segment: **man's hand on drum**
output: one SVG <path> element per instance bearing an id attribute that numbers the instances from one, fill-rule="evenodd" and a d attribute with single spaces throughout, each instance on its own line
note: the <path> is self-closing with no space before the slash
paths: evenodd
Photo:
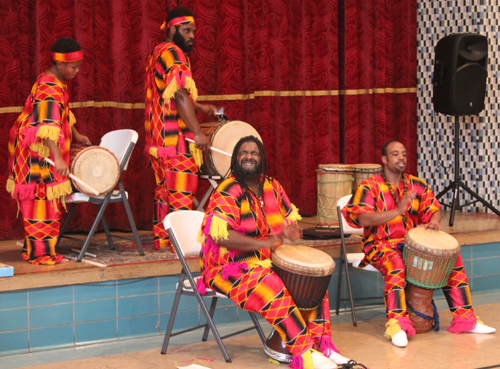
<path id="1" fill-rule="evenodd" d="M 295 223 L 289 225 L 285 225 L 283 233 L 283 237 L 292 241 L 295 241 L 301 238 L 301 233 L 298 227 Z"/>
<path id="2" fill-rule="evenodd" d="M 430 223 L 423 224 L 418 226 L 423 226 L 425 228 L 437 230 L 440 230 L 440 223 L 435 221 L 431 219 L 429 222 Z"/>
<path id="3" fill-rule="evenodd" d="M 207 103 L 208 104 L 205 104 L 195 103 L 195 109 L 207 115 L 210 115 L 215 116 L 216 112 L 217 112 L 217 108 L 215 105 Z"/>
<path id="4" fill-rule="evenodd" d="M 198 132 L 200 133 L 195 134 L 194 138 L 195 144 L 196 147 L 201 150 L 207 152 L 210 150 L 210 143 L 207 136 L 202 132 Z"/>
<path id="5" fill-rule="evenodd" d="M 263 247 L 272 251 L 283 244 L 283 239 L 282 235 L 274 235 L 274 234 L 264 241 L 261 241 L 266 243 L 266 247 Z"/>
<path id="6" fill-rule="evenodd" d="M 405 213 L 412 203 L 416 196 L 415 192 L 412 191 L 412 192 L 407 193 L 401 200 L 398 206 L 398 209 L 401 215 Z"/>

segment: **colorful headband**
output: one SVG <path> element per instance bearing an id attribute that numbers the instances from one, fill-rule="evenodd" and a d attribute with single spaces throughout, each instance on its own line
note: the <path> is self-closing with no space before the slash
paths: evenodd
<path id="1" fill-rule="evenodd" d="M 83 59 L 83 53 L 81 50 L 79 51 L 68 53 L 60 53 L 52 52 L 52 58 L 54 61 L 69 62 L 75 62 L 80 60 Z"/>
<path id="2" fill-rule="evenodd" d="M 168 28 L 175 25 L 196 24 L 195 23 L 194 18 L 191 16 L 186 16 L 182 17 L 178 17 L 173 19 L 168 22 L 167 27 Z"/>

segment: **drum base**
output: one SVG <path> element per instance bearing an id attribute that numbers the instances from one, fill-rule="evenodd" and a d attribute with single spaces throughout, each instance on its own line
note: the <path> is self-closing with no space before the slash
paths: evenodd
<path id="1" fill-rule="evenodd" d="M 406 299 L 416 311 L 431 317 L 434 317 L 434 311 L 432 306 L 432 302 L 434 290 L 421 288 L 409 283 L 408 282 L 405 288 Z M 419 317 L 408 309 L 409 317 L 413 324 L 416 333 L 425 333 L 430 331 L 433 327 L 433 320 L 429 320 Z"/>
<path id="2" fill-rule="evenodd" d="M 272 359 L 284 364 L 288 364 L 292 362 L 293 356 L 288 350 L 285 344 L 279 335 L 274 328 L 273 328 L 269 335 L 263 348 L 266 355 Z"/>

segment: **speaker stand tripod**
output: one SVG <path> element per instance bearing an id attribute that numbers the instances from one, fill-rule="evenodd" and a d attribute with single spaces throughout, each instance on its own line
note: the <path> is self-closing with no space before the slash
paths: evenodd
<path id="1" fill-rule="evenodd" d="M 448 192 L 453 190 L 453 195 L 451 205 L 442 203 L 443 205 L 451 208 L 450 220 L 449 221 L 449 226 L 452 227 L 454 222 L 455 212 L 457 208 L 460 210 L 464 207 L 471 205 L 478 201 L 480 202 L 497 215 L 500 216 L 500 211 L 495 208 L 471 189 L 462 181 L 459 170 L 460 166 L 459 159 L 459 137 L 460 135 L 459 116 L 455 116 L 454 139 L 454 148 L 455 164 L 454 173 L 455 177 L 453 182 L 452 182 L 442 191 L 436 197 L 438 200 Z M 458 193 L 460 188 L 470 194 L 475 200 L 461 205 L 458 197 Z"/>

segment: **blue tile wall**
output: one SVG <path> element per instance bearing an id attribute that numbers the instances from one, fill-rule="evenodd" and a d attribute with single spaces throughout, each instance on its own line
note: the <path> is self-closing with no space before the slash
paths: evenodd
<path id="1" fill-rule="evenodd" d="M 0 356 L 55 348 L 89 344 L 142 336 L 163 335 L 166 329 L 175 293 L 178 276 L 165 276 L 148 278 L 104 282 L 70 286 L 4 292 L 0 292 Z M 500 242 L 481 245 L 463 245 L 461 253 L 464 265 L 473 294 L 500 290 Z M 352 285 L 355 296 L 382 295 L 384 283 L 380 273 L 363 272 L 351 268 Z M 200 322 L 204 323 L 205 319 L 194 298 L 182 295 L 173 331 L 189 328 Z M 221 324 L 250 323 L 248 313 L 241 311 L 228 299 L 220 299 L 214 317 L 216 323 Z M 338 275 L 341 263 L 336 259 L 336 267 L 328 289 L 331 309 L 335 309 Z M 348 297 L 345 275 L 342 279 L 342 297 Z M 349 307 L 347 302 L 341 302 L 341 309 Z M 442 294 L 438 293 L 439 298 L 443 298 Z"/>

